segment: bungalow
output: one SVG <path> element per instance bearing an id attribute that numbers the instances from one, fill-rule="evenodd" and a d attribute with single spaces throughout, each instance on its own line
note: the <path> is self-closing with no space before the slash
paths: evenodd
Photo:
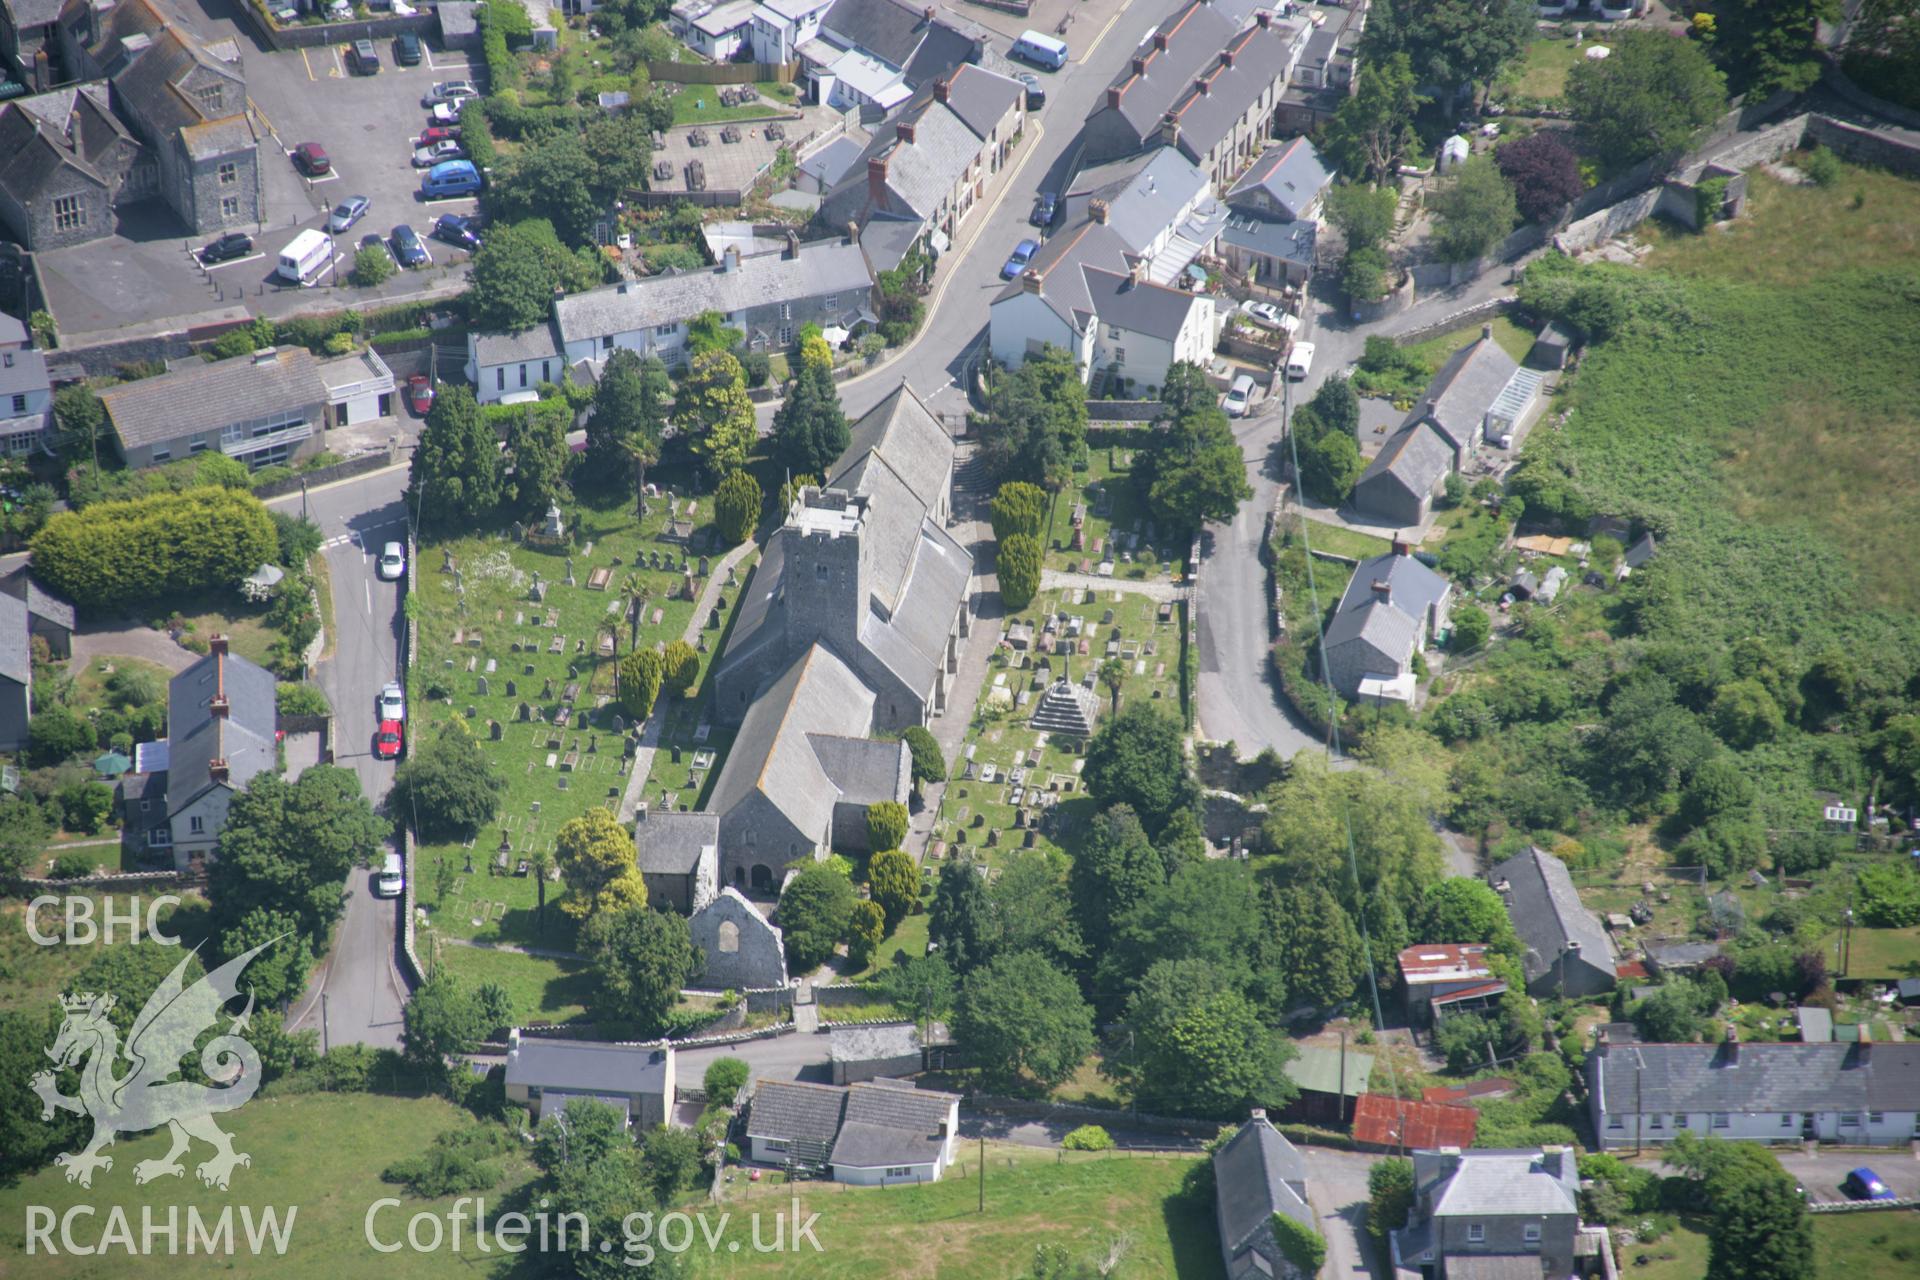
<path id="1" fill-rule="evenodd" d="M 953 1159 L 957 1147 L 959 1094 L 917 1089 L 903 1082 L 879 1079 L 842 1086 L 762 1079 L 756 1081 L 745 1124 L 751 1161 L 794 1169 L 829 1171 L 834 1180 L 859 1186 L 937 1181 Z"/>
<path id="2" fill-rule="evenodd" d="M 644 1131 L 669 1123 L 675 1102 L 675 1051 L 671 1045 L 629 1044 L 523 1036 L 520 1027 L 510 1030 L 505 1079 L 506 1096 L 510 1101 L 530 1106 L 536 1123 L 551 1114 L 562 1114 L 574 1101 L 599 1101 L 617 1109 L 631 1126 Z"/>
<path id="3" fill-rule="evenodd" d="M 1610 933 L 1582 903 L 1563 860 L 1533 845 L 1524 852 L 1493 866 L 1487 879 L 1501 896 L 1524 948 L 1522 967 L 1528 993 L 1539 998 L 1591 996 L 1613 989 L 1618 958 Z"/>
<path id="4" fill-rule="evenodd" d="M 1396 540 L 1390 553 L 1361 562 L 1346 586 L 1323 640 L 1328 671 L 1337 690 L 1346 698 L 1410 702 L 1415 690 L 1414 657 L 1447 627 L 1453 590 L 1445 578 L 1411 555 L 1407 543 Z"/>

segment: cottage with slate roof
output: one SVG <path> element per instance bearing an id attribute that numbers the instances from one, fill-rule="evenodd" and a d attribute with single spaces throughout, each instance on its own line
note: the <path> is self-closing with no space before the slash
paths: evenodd
<path id="1" fill-rule="evenodd" d="M 1274 221 L 1287 222 L 1317 219 L 1324 195 L 1333 180 L 1333 173 L 1309 138 L 1298 137 L 1268 147 L 1227 191 L 1227 203 Z"/>
<path id="2" fill-rule="evenodd" d="M 811 87 L 810 100 L 826 105 L 883 112 L 897 107 L 922 86 L 986 55 L 985 31 L 955 14 L 926 5 L 902 3 L 898 0 L 835 0 L 819 17 L 814 37 L 801 40 L 792 48 Z"/>
<path id="3" fill-rule="evenodd" d="M 1414 1152 L 1414 1196 L 1406 1225 L 1391 1234 L 1393 1261 L 1402 1274 L 1420 1272 L 1441 1280 L 1535 1280 L 1584 1274 L 1599 1268 L 1597 1250 L 1605 1247 L 1603 1232 L 1593 1240 L 1580 1224 L 1578 1201 L 1580 1182 L 1574 1153 L 1571 1149 L 1463 1151 L 1454 1146 Z"/>
<path id="4" fill-rule="evenodd" d="M 24 602 L 27 610 L 28 636 L 44 638 L 52 657 L 63 660 L 71 656 L 71 639 L 76 623 L 76 610 L 72 603 L 46 589 L 32 575 L 30 566 L 24 565 L 0 579 L 0 592 Z"/>
<path id="5" fill-rule="evenodd" d="M 1492 867 L 1486 877 L 1505 902 L 1514 929 L 1526 949 L 1521 961 L 1528 994 L 1542 998 L 1584 997 L 1610 991 L 1615 984 L 1618 957 L 1610 934 L 1582 903 L 1563 860 L 1532 845 L 1526 851 Z"/>
<path id="6" fill-rule="evenodd" d="M 569 371 L 557 325 L 549 318 L 545 322 L 515 333 L 469 333 L 466 375 L 474 383 L 476 400 L 482 404 L 530 402 L 538 399 L 541 383 L 563 384 L 569 380 Z"/>
<path id="7" fill-rule="evenodd" d="M 756 1081 L 746 1120 L 750 1159 L 755 1163 L 830 1172 L 833 1179 L 858 1186 L 937 1181 L 953 1159 L 958 1141 L 958 1094 L 918 1089 L 899 1081 L 875 1080 L 840 1086 L 763 1079 Z"/>
<path id="8" fill-rule="evenodd" d="M 0 79 L 8 76 L 35 91 L 46 91 L 56 80 L 52 60 L 57 54 L 55 35 L 57 19 L 62 5 L 61 0 L 0 0 Z"/>
<path id="9" fill-rule="evenodd" d="M 1601 1150 L 1665 1143 L 1680 1131 L 1728 1139 L 1797 1144 L 1807 1140 L 1854 1146 L 1907 1146 L 1920 1132 L 1920 1042 L 1876 1043 L 1868 1036 L 1855 1041 L 1742 1044 L 1732 1031 L 1722 1044 L 1619 1044 L 1610 1036 L 1600 1035 L 1587 1061 L 1591 1117 Z"/>
<path id="10" fill-rule="evenodd" d="M 1411 555 L 1407 542 L 1395 540 L 1391 553 L 1360 562 L 1349 581 L 1322 640 L 1328 671 L 1335 688 L 1346 698 L 1379 701 L 1411 702 L 1415 691 L 1414 657 L 1447 627 L 1453 595 L 1450 582 Z"/>
<path id="11" fill-rule="evenodd" d="M 1281 1251 L 1273 1234 L 1272 1219 L 1277 1212 L 1317 1232 L 1319 1227 L 1309 1202 L 1306 1161 L 1292 1144 L 1271 1125 L 1264 1110 L 1254 1108 L 1248 1121 L 1213 1154 L 1217 1227 L 1227 1280 L 1240 1280 L 1244 1277 L 1285 1277 L 1291 1280 L 1309 1280 Z"/>
<path id="12" fill-rule="evenodd" d="M 505 1082 L 507 1100 L 528 1106 L 536 1123 L 550 1115 L 562 1114 L 573 1102 L 594 1101 L 615 1107 L 638 1132 L 670 1123 L 676 1098 L 675 1050 L 671 1045 L 629 1044 L 523 1036 L 519 1027 L 510 1030 Z"/>

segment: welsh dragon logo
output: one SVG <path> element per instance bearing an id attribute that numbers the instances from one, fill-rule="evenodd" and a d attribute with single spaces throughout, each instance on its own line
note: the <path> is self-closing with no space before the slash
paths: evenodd
<path id="1" fill-rule="evenodd" d="M 78 994 L 64 998 L 65 1017 L 48 1056 L 60 1070 L 81 1065 L 78 1098 L 59 1093 L 53 1070 L 36 1073 L 30 1086 L 43 1100 L 42 1120 L 51 1119 L 57 1108 L 90 1117 L 96 1127 L 84 1150 L 55 1157 L 68 1180 L 90 1188 L 95 1169 L 112 1170 L 112 1158 L 100 1152 L 121 1133 L 135 1133 L 167 1125 L 173 1145 L 163 1158 L 140 1161 L 134 1168 L 136 1184 L 185 1172 L 180 1161 L 195 1137 L 215 1148 L 214 1156 L 196 1167 L 205 1184 L 225 1190 L 235 1166 L 250 1165 L 250 1156 L 234 1150 L 231 1137 L 214 1123 L 214 1115 L 239 1108 L 253 1096 L 261 1082 L 261 1063 L 255 1048 L 238 1034 L 247 1026 L 253 1006 L 252 996 L 224 1033 L 214 1036 L 199 1050 L 200 1069 L 223 1088 L 173 1080 L 203 1032 L 216 1025 L 226 1004 L 237 997 L 240 973 L 270 942 L 245 952 L 188 986 L 182 981 L 191 952 L 154 991 L 131 1027 L 124 1050 L 108 1016 L 115 1003 L 112 995 Z M 122 1075 L 114 1074 L 123 1054 L 129 1068 Z"/>

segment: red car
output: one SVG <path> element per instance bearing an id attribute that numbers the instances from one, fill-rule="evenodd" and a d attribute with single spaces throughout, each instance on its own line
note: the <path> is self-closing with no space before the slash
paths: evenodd
<path id="1" fill-rule="evenodd" d="M 429 147 L 441 141 L 458 141 L 463 133 L 460 126 L 431 125 L 425 129 L 416 142 L 416 147 Z"/>
<path id="2" fill-rule="evenodd" d="M 297 145 L 290 154 L 293 161 L 301 170 L 310 176 L 319 176 L 330 172 L 330 158 L 320 143 L 306 142 Z"/>
<path id="3" fill-rule="evenodd" d="M 397 759 L 402 749 L 404 732 L 402 722 L 395 720 L 382 720 L 375 737 L 375 754 L 379 759 Z"/>
<path id="4" fill-rule="evenodd" d="M 407 385 L 409 401 L 413 412 L 418 416 L 425 417 L 431 410 L 435 396 L 435 390 L 429 377 L 424 374 L 416 374 L 409 377 Z"/>

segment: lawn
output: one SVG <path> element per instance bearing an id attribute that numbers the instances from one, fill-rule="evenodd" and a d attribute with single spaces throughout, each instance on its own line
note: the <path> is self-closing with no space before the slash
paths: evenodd
<path id="1" fill-rule="evenodd" d="M 1856 926 L 1852 932 L 1850 959 L 1847 977 L 1889 979 L 1920 976 L 1920 926 L 1899 929 Z M 1821 946 L 1834 975 L 1840 976 L 1839 949 L 1840 934 L 1835 933 L 1824 939 Z"/>
<path id="2" fill-rule="evenodd" d="M 77 670 L 69 668 L 74 684 L 68 701 L 70 705 L 79 708 L 94 708 L 108 705 L 106 686 L 109 677 L 120 672 L 143 672 L 157 683 L 163 703 L 172 673 L 157 663 L 134 657 L 96 657 L 84 667 Z"/>
<path id="3" fill-rule="evenodd" d="M 1302 521 L 1306 539 L 1312 550 L 1362 560 L 1385 553 L 1392 548 L 1389 541 L 1337 525 L 1315 520 Z"/>
<path id="4" fill-rule="evenodd" d="M 159 606 L 150 606 L 155 612 L 155 622 L 169 615 L 181 619 L 187 633 L 203 640 L 215 634 L 225 633 L 229 638 L 231 652 L 263 666 L 268 664 L 270 650 L 279 633 L 266 623 L 267 605 L 249 603 L 239 598 L 236 593 L 209 593 L 175 603 L 166 616 L 157 613 Z"/>
<path id="5" fill-rule="evenodd" d="M 1569 72 L 1582 58 L 1584 46 L 1569 39 L 1558 39 L 1541 36 L 1530 42 L 1520 63 L 1503 71 L 1493 93 L 1496 98 L 1510 98 L 1532 102 L 1552 102 L 1562 97 Z"/>
<path id="6" fill-rule="evenodd" d="M 739 106 L 723 106 L 719 98 L 720 89 L 728 86 L 710 85 L 687 85 L 680 87 L 671 100 L 674 112 L 673 125 L 678 126 L 727 122 L 733 120 L 762 119 L 786 113 L 792 107 L 790 86 L 779 86 L 774 82 L 758 82 L 753 86 L 759 94 L 758 100 Z"/>
<path id="7" fill-rule="evenodd" d="M 910 958 L 924 956 L 927 951 L 930 917 L 924 901 L 920 910 L 902 920 L 893 932 L 884 938 L 872 961 L 865 969 L 843 972 L 842 981 L 865 981 L 878 976 L 894 965 L 896 953 L 903 953 Z M 836 1009 L 827 1016 L 847 1016 L 843 1010 Z"/>
<path id="8" fill-rule="evenodd" d="M 20 1257 L 25 1247 L 26 1206 L 45 1206 L 58 1215 L 79 1204 L 93 1207 L 93 1215 L 74 1218 L 76 1243 L 99 1241 L 111 1207 L 124 1210 L 138 1247 L 143 1208 L 152 1208 L 155 1224 L 164 1227 L 170 1207 L 180 1207 L 178 1252 L 186 1252 L 186 1206 L 195 1206 L 210 1225 L 224 1209 L 234 1209 L 235 1256 L 209 1264 L 222 1272 L 324 1280 L 377 1272 L 388 1277 L 471 1276 L 497 1267 L 498 1258 L 478 1254 L 469 1221 L 457 1251 L 449 1237 L 440 1252 L 425 1253 L 407 1249 L 381 1257 L 368 1244 L 363 1224 L 374 1201 L 393 1196 L 403 1201 L 375 1219 L 382 1240 L 404 1240 L 408 1218 L 419 1211 L 433 1214 L 444 1228 L 453 1200 L 416 1201 L 378 1178 L 383 1167 L 426 1148 L 437 1134 L 471 1122 L 469 1115 L 436 1098 L 407 1099 L 363 1094 L 312 1094 L 255 1100 L 218 1120 L 252 1163 L 235 1171 L 229 1192 L 205 1188 L 189 1166 L 184 1176 L 135 1185 L 133 1167 L 139 1160 L 160 1157 L 168 1147 L 164 1131 L 124 1136 L 112 1149 L 113 1169 L 96 1174 L 91 1191 L 67 1182 L 59 1169 L 45 1169 L 0 1192 L 0 1251 Z M 207 1263 L 182 1263 L 161 1237 L 145 1257 L 115 1246 L 109 1263 L 93 1258 L 37 1256 L 21 1269 L 45 1280 L 63 1277 L 172 1277 Z M 259 1214 L 270 1208 L 293 1219 L 285 1256 L 257 1261 L 245 1250 L 241 1206 Z M 503 1182 L 485 1193 L 490 1218 L 533 1171 L 526 1160 L 509 1155 Z M 196 1141 L 190 1161 L 205 1160 L 209 1149 Z"/>
<path id="9" fill-rule="evenodd" d="M 1815 1274 L 1825 1278 L 1856 1277 L 1865 1280 L 1911 1273 L 1914 1256 L 1920 1255 L 1920 1215 L 1903 1210 L 1862 1214 L 1813 1214 Z M 1620 1255 L 1621 1273 L 1639 1280 L 1697 1280 L 1706 1273 L 1708 1249 L 1706 1220 L 1689 1217 L 1672 1233 L 1651 1244 L 1631 1246 Z M 1642 1254 L 1650 1258 L 1646 1266 L 1638 1265 Z"/>
<path id="10" fill-rule="evenodd" d="M 1106 1273 L 1118 1280 L 1149 1277 L 1216 1277 L 1221 1273 L 1211 1200 L 1181 1196 L 1182 1180 L 1198 1161 L 1191 1158 L 1149 1158 L 1112 1154 L 1063 1159 L 1053 1151 L 990 1147 L 985 1214 L 978 1212 L 977 1157 L 969 1146 L 964 1163 L 937 1184 L 886 1189 L 806 1184 L 797 1189 L 803 1213 L 819 1213 L 815 1230 L 822 1252 L 802 1255 L 753 1253 L 746 1214 L 761 1203 L 770 1211 L 788 1204 L 794 1188 L 766 1189 L 734 1207 L 734 1220 L 718 1253 L 694 1255 L 694 1275 L 720 1277 L 773 1274 L 819 1280 L 984 1280 L 1025 1275 L 1040 1244 L 1061 1244 L 1079 1255 L 1103 1255 L 1110 1240 L 1125 1235 L 1131 1244 L 1118 1268 Z"/>
<path id="11" fill-rule="evenodd" d="M 437 960 L 469 990 L 489 981 L 500 984 L 510 996 L 515 1022 L 537 1021 L 564 1022 L 584 1016 L 593 980 L 584 961 L 527 955 L 449 942 L 439 946 Z M 571 946 L 571 928 L 569 924 L 567 942 Z"/>
<path id="12" fill-rule="evenodd" d="M 1451 355 L 1481 338 L 1483 321 L 1478 321 L 1403 347 L 1403 351 L 1421 362 L 1431 371 L 1436 371 Z M 1536 340 L 1533 332 L 1518 325 L 1504 313 L 1500 313 L 1490 321 L 1496 343 L 1517 362 L 1524 361 Z"/>

